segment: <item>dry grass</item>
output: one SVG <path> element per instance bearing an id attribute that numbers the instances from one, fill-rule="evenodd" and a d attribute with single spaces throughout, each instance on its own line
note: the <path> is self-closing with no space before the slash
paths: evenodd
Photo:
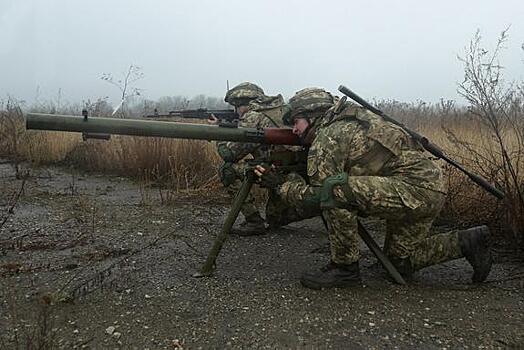
<path id="1" fill-rule="evenodd" d="M 25 158 L 38 164 L 59 162 L 74 166 L 79 169 L 90 172 L 107 173 L 130 177 L 145 181 L 150 185 L 161 185 L 166 186 L 175 191 L 199 190 L 217 184 L 216 170 L 219 158 L 212 143 L 204 141 L 118 136 L 113 135 L 109 141 L 95 140 L 82 141 L 80 134 L 30 132 L 27 136 L 26 150 L 23 154 Z"/>
<path id="2" fill-rule="evenodd" d="M 22 135 L 19 150 L 18 157 L 29 161 L 35 165 L 56 164 L 67 164 L 89 172 L 95 172 L 113 174 L 140 179 L 147 178 L 150 183 L 168 185 L 177 191 L 184 190 L 197 190 L 217 183 L 216 169 L 220 159 L 212 143 L 204 141 L 164 139 L 156 138 L 114 136 L 108 141 L 93 140 L 83 141 L 81 135 L 76 133 L 50 132 L 42 132 L 28 131 Z"/>
<path id="3" fill-rule="evenodd" d="M 19 149 L 19 156 L 23 159 L 29 160 L 36 165 L 40 165 L 60 162 L 64 160 L 65 156 L 81 144 L 82 140 L 80 135 L 61 132 L 44 132 L 28 131 L 22 135 L 22 140 Z"/>
<path id="4" fill-rule="evenodd" d="M 118 136 L 113 138 L 110 142 L 96 141 L 89 141 L 76 148 L 75 153 L 70 155 L 72 159 L 84 161 L 82 168 L 87 170 L 107 172 L 130 176 L 137 178 L 146 178 L 153 183 L 166 185 L 176 191 L 207 188 L 212 183 L 217 183 L 216 171 L 219 157 L 212 142 L 189 140 L 179 140 L 156 138 Z M 94 152 L 98 155 L 93 157 Z"/>
<path id="5" fill-rule="evenodd" d="M 447 202 L 442 215 L 451 221 L 460 223 L 466 226 L 482 224 L 491 224 L 501 218 L 502 203 L 470 180 L 466 175 L 441 160 L 440 165 L 445 169 L 448 183 L 448 191 Z M 486 143 L 490 141 L 483 138 L 474 122 L 457 121 L 453 124 L 448 124 L 443 128 L 424 128 L 421 132 L 433 142 L 441 147 L 449 157 L 459 162 L 468 170 L 485 178 L 492 184 L 496 183 L 496 177 L 498 170 L 487 167 L 472 156 L 467 149 L 462 147 L 454 141 L 455 136 L 458 140 L 466 140 L 473 147 L 481 152 L 486 149 Z M 495 142 L 490 145 L 495 147 Z"/>

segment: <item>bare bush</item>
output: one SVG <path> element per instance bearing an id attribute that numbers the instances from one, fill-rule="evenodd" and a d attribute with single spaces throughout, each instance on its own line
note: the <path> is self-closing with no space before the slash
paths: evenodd
<path id="1" fill-rule="evenodd" d="M 500 53 L 508 39 L 507 29 L 501 33 L 493 50 L 489 51 L 483 47 L 479 31 L 471 41 L 465 56 L 460 58 L 464 65 L 464 80 L 459 86 L 459 94 L 465 98 L 469 104 L 468 112 L 470 117 L 477 126 L 476 129 L 480 136 L 480 144 L 474 144 L 469 141 L 463 141 L 451 134 L 455 144 L 459 147 L 466 150 L 468 154 L 464 159 L 470 164 L 474 164 L 481 174 L 504 190 L 506 196 L 503 202 L 498 204 L 491 202 L 485 204 L 502 206 L 502 211 L 505 215 L 505 221 L 515 238 L 524 243 L 524 183 L 523 179 L 524 143 L 524 112 L 523 83 L 507 82 L 504 78 L 504 67 L 498 62 Z"/>
<path id="2" fill-rule="evenodd" d="M 89 98 L 87 101 L 84 101 L 84 109 L 87 110 L 89 116 L 94 117 L 102 117 L 111 115 L 113 109 L 108 100 L 108 96 L 103 98 L 99 98 L 95 101 L 91 101 Z"/>

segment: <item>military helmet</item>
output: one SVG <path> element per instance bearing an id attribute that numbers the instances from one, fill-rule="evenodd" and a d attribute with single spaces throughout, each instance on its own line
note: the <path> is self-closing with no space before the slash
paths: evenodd
<path id="1" fill-rule="evenodd" d="M 291 110 L 289 114 L 286 117 L 284 121 L 287 125 L 292 125 L 294 117 L 300 114 L 307 118 L 315 117 L 321 115 L 334 105 L 334 97 L 328 92 L 320 88 L 306 88 L 297 92 L 294 96 L 290 98 L 289 103 Z"/>
<path id="2" fill-rule="evenodd" d="M 264 90 L 255 84 L 247 82 L 244 82 L 228 90 L 224 99 L 224 101 L 236 107 L 249 104 L 249 102 L 259 97 L 264 95 Z"/>

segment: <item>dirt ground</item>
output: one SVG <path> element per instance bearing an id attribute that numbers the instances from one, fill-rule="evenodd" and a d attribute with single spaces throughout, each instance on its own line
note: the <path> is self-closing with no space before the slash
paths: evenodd
<path id="1" fill-rule="evenodd" d="M 228 209 L 227 201 L 219 195 L 189 196 L 179 195 L 175 205 L 161 205 L 158 190 L 144 191 L 141 185 L 119 177 L 86 175 L 67 169 L 54 167 L 31 169 L 27 180 L 16 179 L 14 169 L 5 159 L 0 164 L 0 349 L 34 348 L 83 349 L 208 349 L 216 348 L 295 349 L 421 348 L 426 349 L 475 348 L 524 348 L 524 265 L 499 257 L 486 284 L 469 285 L 471 269 L 463 259 L 420 271 L 410 286 L 393 285 L 368 249 L 362 246 L 362 272 L 364 284 L 361 288 L 314 291 L 301 287 L 298 280 L 302 272 L 328 262 L 325 231 L 319 219 L 311 219 L 262 236 L 250 237 L 231 236 L 223 248 L 215 275 L 209 278 L 196 279 L 191 275 L 200 267 L 215 236 L 219 231 Z M 375 224 L 375 237 L 380 241 L 380 224 Z"/>

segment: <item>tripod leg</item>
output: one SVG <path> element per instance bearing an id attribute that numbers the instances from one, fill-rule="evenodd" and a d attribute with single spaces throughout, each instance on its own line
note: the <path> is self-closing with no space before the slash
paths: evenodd
<path id="1" fill-rule="evenodd" d="M 382 265 L 388 272 L 397 284 L 405 285 L 406 283 L 403 278 L 388 258 L 382 251 L 363 225 L 361 223 L 358 219 L 358 233 L 365 243 L 374 254 Z"/>
<path id="2" fill-rule="evenodd" d="M 231 208 L 222 227 L 222 230 L 216 238 L 212 247 L 208 254 L 207 258 L 200 270 L 193 275 L 193 277 L 202 277 L 211 276 L 215 268 L 216 260 L 229 233 L 240 212 L 242 206 L 252 188 L 253 182 L 246 176 L 234 200 Z"/>

